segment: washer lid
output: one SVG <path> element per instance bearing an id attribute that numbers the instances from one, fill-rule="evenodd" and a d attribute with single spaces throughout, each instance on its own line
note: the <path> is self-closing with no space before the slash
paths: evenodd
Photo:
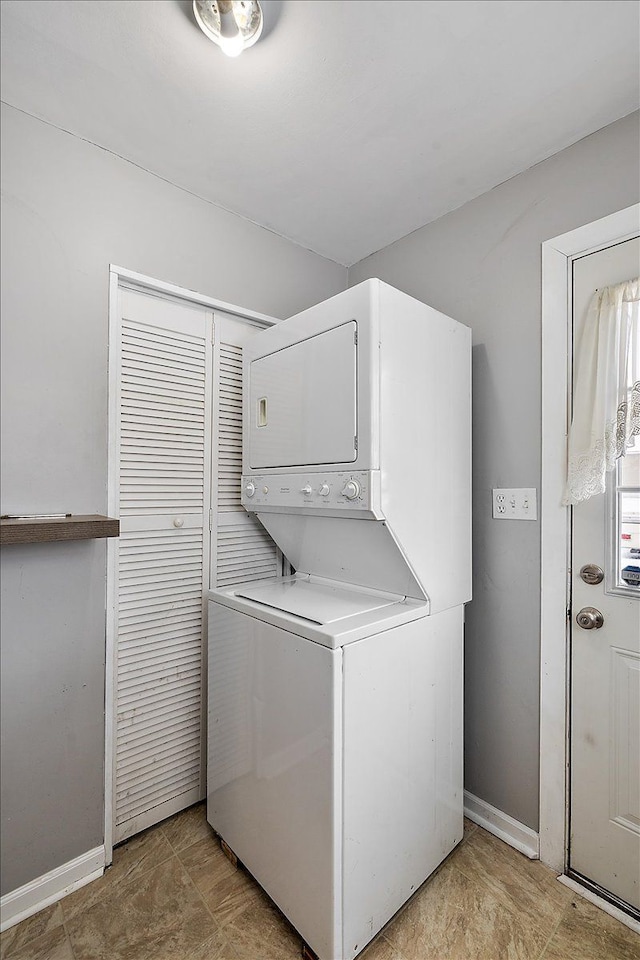
<path id="1" fill-rule="evenodd" d="M 347 617 L 365 613 L 384 608 L 403 601 L 405 597 L 369 593 L 301 579 L 279 581 L 262 586 L 250 586 L 246 589 L 235 589 L 236 596 L 251 600 L 322 625 L 332 623 Z"/>

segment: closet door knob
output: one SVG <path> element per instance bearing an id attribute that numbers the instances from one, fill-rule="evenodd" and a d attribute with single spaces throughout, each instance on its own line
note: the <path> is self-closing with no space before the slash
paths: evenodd
<path id="1" fill-rule="evenodd" d="M 176 517 L 175 519 L 174 517 L 173 523 L 174 527 L 179 528 L 183 527 L 184 523 L 184 519 L 180 517 Z"/>

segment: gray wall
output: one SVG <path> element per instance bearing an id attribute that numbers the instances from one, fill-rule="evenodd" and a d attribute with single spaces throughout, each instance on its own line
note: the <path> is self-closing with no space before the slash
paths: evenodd
<path id="1" fill-rule="evenodd" d="M 345 288 L 346 270 L 253 224 L 194 197 L 104 151 L 11 108 L 3 107 L 2 328 L 2 512 L 43 512 L 106 513 L 108 274 L 109 262 L 230 302 L 283 318 Z M 2 894 L 12 890 L 103 842 L 103 740 L 105 541 L 2 548 Z"/>
<path id="2" fill-rule="evenodd" d="M 538 821 L 540 523 L 494 521 L 491 517 L 491 488 L 540 486 L 541 454 L 541 309 L 541 242 L 639 201 L 638 114 L 634 114 L 613 124 L 366 259 L 349 269 L 350 286 L 372 276 L 381 278 L 470 326 L 473 330 L 474 422 L 473 524 L 474 598 L 467 610 L 466 649 L 465 789 L 537 830 Z"/>

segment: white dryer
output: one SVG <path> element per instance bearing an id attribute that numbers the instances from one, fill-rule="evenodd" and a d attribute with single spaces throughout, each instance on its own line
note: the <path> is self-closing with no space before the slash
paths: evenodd
<path id="1" fill-rule="evenodd" d="M 470 330 L 378 280 L 365 282 L 256 336 L 246 347 L 244 377 L 245 413 L 243 505 L 258 516 L 296 570 L 294 576 L 209 593 L 208 819 L 322 960 L 346 960 L 357 955 L 462 838 L 462 661 L 463 605 L 470 597 Z"/>

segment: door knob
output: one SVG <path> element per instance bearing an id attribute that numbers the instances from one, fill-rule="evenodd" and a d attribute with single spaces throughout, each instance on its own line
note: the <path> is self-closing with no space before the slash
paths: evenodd
<path id="1" fill-rule="evenodd" d="M 602 627 L 604 622 L 603 614 L 597 609 L 593 607 L 584 607 L 576 614 L 576 622 L 581 628 L 589 630 L 594 629 L 598 629 Z"/>
<path id="2" fill-rule="evenodd" d="M 179 528 L 183 527 L 184 523 L 184 519 L 180 517 L 176 517 L 175 519 L 174 517 L 173 523 L 174 527 Z"/>

